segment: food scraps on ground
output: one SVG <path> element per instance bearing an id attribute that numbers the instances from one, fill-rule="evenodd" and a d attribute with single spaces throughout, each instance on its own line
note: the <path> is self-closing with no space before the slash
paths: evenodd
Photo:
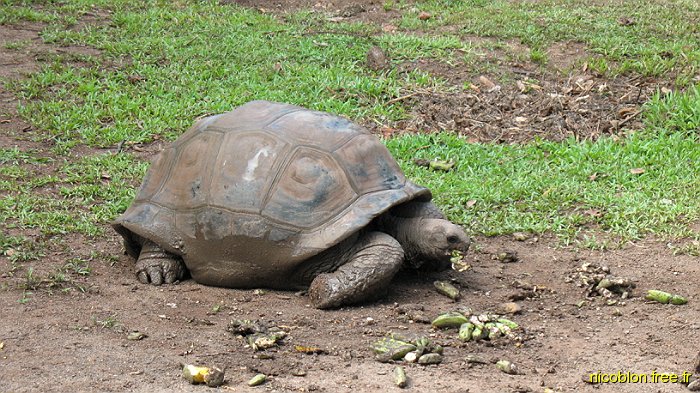
<path id="1" fill-rule="evenodd" d="M 613 306 L 617 301 L 612 298 L 618 296 L 622 299 L 626 299 L 629 295 L 631 290 L 637 285 L 630 279 L 613 276 L 608 267 L 585 262 L 575 271 L 566 277 L 565 282 L 575 282 L 577 286 L 585 288 L 585 297 L 603 296 L 608 299 L 608 303 Z"/>
<path id="2" fill-rule="evenodd" d="M 522 341 L 522 337 L 513 332 L 519 328 L 519 324 L 495 314 L 474 314 L 466 315 L 461 312 L 454 311 L 439 315 L 433 322 L 432 325 L 437 328 L 458 328 L 458 338 L 464 342 L 485 340 L 483 339 L 494 340 L 503 336 L 516 341 Z"/>
<path id="3" fill-rule="evenodd" d="M 204 383 L 211 387 L 217 387 L 223 384 L 225 375 L 225 373 L 223 369 L 216 367 L 207 367 L 192 365 L 183 365 L 182 377 L 192 384 L 197 384 Z"/>
<path id="4" fill-rule="evenodd" d="M 441 362 L 443 349 L 440 345 L 434 345 L 427 337 L 421 336 L 412 339 L 396 333 L 392 333 L 388 336 L 381 339 L 372 344 L 372 348 L 376 355 L 376 359 L 381 362 L 398 361 L 402 360 L 409 363 L 428 364 L 436 364 Z M 438 356 L 426 356 L 427 355 L 440 355 Z"/>
<path id="5" fill-rule="evenodd" d="M 460 290 L 450 283 L 445 281 L 434 281 L 434 287 L 436 288 L 437 292 L 453 300 L 457 300 L 460 296 Z"/>
<path id="6" fill-rule="evenodd" d="M 286 332 L 277 327 L 269 328 L 259 321 L 243 320 L 232 320 L 227 327 L 227 331 L 245 338 L 247 343 L 255 351 L 267 349 L 276 346 L 280 340 L 284 339 L 287 335 Z"/>
<path id="7" fill-rule="evenodd" d="M 398 366 L 394 369 L 395 383 L 399 388 L 403 388 L 407 386 L 407 377 L 404 368 L 400 366 Z"/>
<path id="8" fill-rule="evenodd" d="M 467 263 L 464 258 L 464 254 L 458 250 L 454 250 L 451 255 L 450 261 L 451 263 L 452 269 L 461 272 L 468 271 L 471 267 L 471 265 Z"/>
<path id="9" fill-rule="evenodd" d="M 688 302 L 686 298 L 680 295 L 670 293 L 658 290 L 648 290 L 645 299 L 653 301 L 664 304 L 683 305 Z"/>
<path id="10" fill-rule="evenodd" d="M 497 368 L 505 373 L 513 375 L 519 374 L 519 372 L 517 366 L 513 363 L 507 360 L 499 360 L 496 364 Z"/>
<path id="11" fill-rule="evenodd" d="M 253 387 L 258 386 L 262 384 L 266 381 L 266 375 L 264 374 L 257 374 L 247 382 L 248 386 Z"/>

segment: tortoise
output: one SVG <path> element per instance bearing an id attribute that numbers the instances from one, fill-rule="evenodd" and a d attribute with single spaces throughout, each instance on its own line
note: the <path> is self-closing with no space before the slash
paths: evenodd
<path id="1" fill-rule="evenodd" d="M 331 308 L 373 300 L 382 295 L 393 277 L 402 266 L 438 270 L 447 268 L 453 251 L 466 252 L 470 241 L 462 227 L 450 222 L 431 201 L 431 192 L 407 179 L 385 146 L 367 130 L 343 118 L 291 105 L 264 101 L 252 101 L 229 112 L 201 119 L 154 159 L 132 204 L 112 225 L 123 238 L 126 252 L 135 259 L 138 281 L 157 285 L 176 282 L 190 275 L 196 282 L 207 285 L 235 288 L 307 289 L 313 305 L 318 308 Z"/>

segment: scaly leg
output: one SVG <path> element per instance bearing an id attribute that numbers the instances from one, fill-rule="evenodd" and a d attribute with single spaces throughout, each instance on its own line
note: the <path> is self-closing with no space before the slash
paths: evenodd
<path id="1" fill-rule="evenodd" d="M 400 244 L 391 236 L 381 232 L 371 232 L 361 236 L 352 250 L 350 260 L 333 272 L 318 275 L 312 282 L 308 293 L 315 308 L 332 308 L 373 299 L 383 294 L 392 278 L 398 271 L 403 263 L 404 253 Z"/>

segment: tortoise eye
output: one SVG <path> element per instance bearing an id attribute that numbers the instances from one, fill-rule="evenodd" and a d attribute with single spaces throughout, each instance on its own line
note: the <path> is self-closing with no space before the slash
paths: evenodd
<path id="1" fill-rule="evenodd" d="M 447 237 L 447 241 L 450 243 L 455 243 L 459 242 L 459 237 L 457 236 L 452 235 Z"/>

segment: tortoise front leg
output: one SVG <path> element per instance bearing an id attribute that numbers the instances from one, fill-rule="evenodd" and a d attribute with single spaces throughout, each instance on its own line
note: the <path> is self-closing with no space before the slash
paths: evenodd
<path id="1" fill-rule="evenodd" d="M 143 244 L 139 257 L 136 263 L 137 276 L 140 282 L 147 284 L 160 285 L 164 282 L 170 284 L 184 277 L 186 268 L 182 260 L 174 255 L 169 253 L 156 244 L 146 239 Z"/>
<path id="2" fill-rule="evenodd" d="M 314 307 L 322 309 L 337 307 L 373 299 L 383 294 L 392 278 L 398 271 L 403 263 L 404 253 L 400 244 L 391 236 L 381 232 L 371 232 L 361 236 L 351 251 L 349 261 L 341 266 L 335 271 L 318 275 L 312 282 L 308 292 Z"/>

